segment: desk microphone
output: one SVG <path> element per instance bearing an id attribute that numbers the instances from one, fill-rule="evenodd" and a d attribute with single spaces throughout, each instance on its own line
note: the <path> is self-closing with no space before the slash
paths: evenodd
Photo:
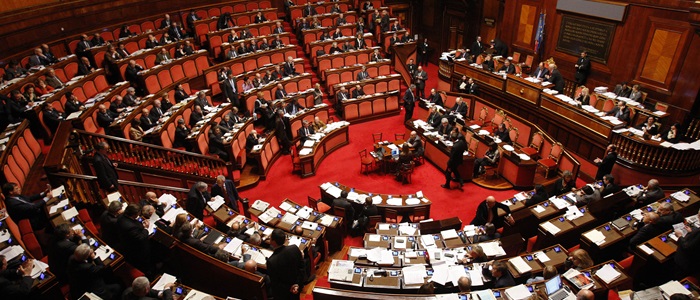
<path id="1" fill-rule="evenodd" d="M 387 276 L 387 272 L 386 270 L 378 269 L 380 270 L 375 270 L 373 274 L 376 276 L 380 276 L 385 277 Z"/>

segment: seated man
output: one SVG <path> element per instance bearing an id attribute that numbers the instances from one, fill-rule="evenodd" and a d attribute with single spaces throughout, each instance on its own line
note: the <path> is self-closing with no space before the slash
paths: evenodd
<path id="1" fill-rule="evenodd" d="M 509 272 L 507 267 L 505 263 L 500 261 L 487 263 L 491 268 L 486 267 L 481 271 L 485 279 L 490 279 L 491 283 L 491 288 L 499 288 L 510 287 L 516 285 L 515 281 L 512 276 Z"/>
<path id="2" fill-rule="evenodd" d="M 33 230 L 40 230 L 44 228 L 48 225 L 48 220 L 44 211 L 46 203 L 52 196 L 50 187 L 48 184 L 46 190 L 38 194 L 30 196 L 21 195 L 22 190 L 18 184 L 11 182 L 7 182 L 2 186 L 2 190 L 5 200 L 5 205 L 10 216 L 15 223 L 19 223 L 20 220 L 29 219 L 31 226 Z"/>
<path id="3" fill-rule="evenodd" d="M 463 100 L 461 97 L 457 97 L 454 105 L 450 110 L 450 114 L 453 115 L 461 115 L 463 119 L 467 120 L 466 119 L 466 114 L 468 110 L 468 106 Z"/>
<path id="4" fill-rule="evenodd" d="M 652 203 L 661 199 L 665 196 L 663 189 L 659 185 L 659 181 L 656 179 L 650 179 L 647 186 L 641 191 L 636 200 L 637 204 L 636 206 L 639 207 Z"/>
<path id="5" fill-rule="evenodd" d="M 429 111 L 429 114 L 427 119 L 427 123 L 434 128 L 436 128 L 439 126 L 442 119 L 442 114 L 435 108 L 437 107 L 431 107 Z"/>
<path id="6" fill-rule="evenodd" d="M 214 255 L 219 247 L 213 245 L 207 244 L 201 240 L 192 236 L 193 230 L 193 226 L 189 221 L 183 224 L 178 233 L 176 233 L 176 237 L 182 242 L 206 254 L 210 255 Z"/>
<path id="7" fill-rule="evenodd" d="M 493 223 L 496 228 L 499 228 L 503 226 L 504 222 L 508 222 L 510 224 L 514 223 L 509 206 L 502 203 L 496 201 L 495 197 L 489 196 L 477 206 L 476 214 L 470 224 L 479 226 L 484 225 L 487 223 Z M 506 213 L 502 216 L 499 216 L 498 209 L 502 210 Z"/>
<path id="8" fill-rule="evenodd" d="M 334 207 L 339 207 L 345 209 L 345 216 L 342 216 L 347 220 L 354 220 L 355 213 L 354 209 L 347 198 L 348 194 L 348 192 L 346 191 L 342 191 L 340 197 L 333 200 L 331 206 Z M 348 226 L 348 228 L 351 228 L 353 222 L 346 222 Z"/>
<path id="9" fill-rule="evenodd" d="M 60 281 L 66 282 L 67 278 L 67 263 L 70 257 L 74 252 L 78 245 L 82 243 L 88 243 L 88 240 L 82 232 L 82 231 L 71 228 L 67 222 L 55 227 L 53 240 L 48 255 L 48 260 L 51 272 L 55 274 Z"/>
<path id="10" fill-rule="evenodd" d="M 672 229 L 673 225 L 683 222 L 683 217 L 680 212 L 675 211 L 672 204 L 668 202 L 662 202 L 657 209 L 657 214 L 659 215 L 659 219 L 657 223 L 662 229 L 664 231 Z"/>
<path id="11" fill-rule="evenodd" d="M 635 226 L 638 230 L 636 234 L 630 239 L 629 244 L 629 248 L 632 250 L 638 245 L 647 241 L 656 236 L 660 234 L 664 231 L 662 227 L 658 225 L 659 217 L 658 213 L 652 212 L 645 212 L 641 222 L 636 222 Z"/>
<path id="12" fill-rule="evenodd" d="M 449 136 L 453 128 L 452 127 L 449 123 L 448 119 L 447 118 L 443 118 L 441 119 L 441 123 L 437 128 L 437 132 L 439 136 L 445 137 Z"/>
<path id="13" fill-rule="evenodd" d="M 409 139 L 406 142 L 413 150 L 414 157 L 419 157 L 423 155 L 424 151 L 423 143 L 420 137 L 417 136 L 417 132 L 415 131 L 411 131 Z"/>
<path id="14" fill-rule="evenodd" d="M 155 299 L 172 300 L 173 296 L 171 288 L 176 284 L 173 283 L 169 283 L 165 285 L 163 290 L 161 291 L 151 289 L 151 285 L 147 277 L 141 276 L 134 279 L 131 286 L 125 290 L 122 296 L 121 300 L 148 300 Z"/>
<path id="15" fill-rule="evenodd" d="M 473 243 L 487 242 L 488 241 L 499 239 L 502 236 L 496 231 L 496 227 L 491 223 L 486 223 L 483 228 L 483 232 L 481 232 L 474 238 Z"/>
<path id="16" fill-rule="evenodd" d="M 70 292 L 73 298 L 77 299 L 86 292 L 90 292 L 95 294 L 102 299 L 113 299 L 120 294 L 121 289 L 118 284 L 107 284 L 106 281 L 109 269 L 103 263 L 101 259 L 95 256 L 95 253 L 88 244 L 81 244 L 75 249 L 74 253 L 68 262 L 68 277 L 70 285 Z"/>
<path id="17" fill-rule="evenodd" d="M 9 268 L 7 260 L 4 255 L 0 255 L 0 294 L 9 299 L 31 299 L 29 297 L 34 280 L 31 276 L 34 264 L 34 259 L 28 259 L 16 268 Z"/>
<path id="18" fill-rule="evenodd" d="M 485 173 L 485 166 L 496 166 L 500 157 L 500 153 L 498 149 L 498 144 L 492 142 L 489 146 L 489 150 L 485 153 L 484 157 L 476 159 L 474 165 L 474 172 L 473 177 L 475 178 L 484 173 Z"/>
<path id="19" fill-rule="evenodd" d="M 602 199 L 599 189 L 593 189 L 591 186 L 587 185 L 580 190 L 576 193 L 576 205 L 580 207 L 581 206 L 589 205 L 594 202 L 599 201 Z"/>
<path id="20" fill-rule="evenodd" d="M 351 94 L 352 94 L 352 98 L 354 98 L 356 99 L 360 97 L 365 95 L 364 91 L 360 84 L 357 84 Z"/>
<path id="21" fill-rule="evenodd" d="M 619 120 L 629 124 L 630 120 L 630 111 L 625 102 L 621 101 L 618 101 L 617 105 L 612 109 L 606 112 L 606 115 L 615 117 Z"/>
<path id="22" fill-rule="evenodd" d="M 315 133 L 313 127 L 309 126 L 309 122 L 307 120 L 303 120 L 302 122 L 302 126 L 298 131 L 298 136 L 301 144 L 303 145 L 306 140 L 307 140 L 309 136 Z"/>
<path id="23" fill-rule="evenodd" d="M 601 190 L 601 197 L 604 197 L 610 194 L 617 193 L 620 189 L 620 187 L 613 181 L 615 180 L 613 176 L 609 174 L 603 176 L 603 184 L 600 188 Z"/>

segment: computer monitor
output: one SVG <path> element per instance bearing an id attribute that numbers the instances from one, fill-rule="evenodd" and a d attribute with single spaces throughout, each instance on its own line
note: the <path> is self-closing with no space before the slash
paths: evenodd
<path id="1" fill-rule="evenodd" d="M 562 285 L 561 279 L 559 275 L 557 275 L 545 282 L 546 292 L 547 290 L 547 295 L 550 295 L 561 289 Z"/>
<path id="2" fill-rule="evenodd" d="M 394 157 L 399 156 L 400 152 L 398 148 L 395 148 L 391 150 L 391 154 L 393 158 Z"/>

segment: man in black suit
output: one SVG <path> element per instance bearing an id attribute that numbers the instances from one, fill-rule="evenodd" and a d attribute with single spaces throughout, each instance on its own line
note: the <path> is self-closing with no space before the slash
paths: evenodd
<path id="1" fill-rule="evenodd" d="M 549 70 L 548 69 L 544 67 L 544 62 L 540 62 L 538 66 L 530 75 L 535 78 L 538 79 L 545 80 L 547 75 L 549 74 Z"/>
<path id="2" fill-rule="evenodd" d="M 491 265 L 490 271 L 488 267 L 483 268 L 482 273 L 485 278 L 490 279 L 491 284 L 491 288 L 499 288 L 510 287 L 516 285 L 515 281 L 509 271 L 505 263 L 499 261 L 497 262 L 489 262 L 490 267 Z"/>
<path id="3" fill-rule="evenodd" d="M 240 197 L 233 181 L 225 178 L 222 174 L 216 177 L 216 183 L 212 186 L 211 193 L 212 197 L 220 196 L 225 199 L 226 203 L 233 211 L 239 212 L 238 201 Z"/>
<path id="4" fill-rule="evenodd" d="M 357 84 L 355 87 L 355 88 L 351 93 L 352 98 L 354 98 L 356 99 L 360 97 L 365 95 L 364 91 L 360 84 Z"/>
<path id="5" fill-rule="evenodd" d="M 100 188 L 108 192 L 112 192 L 117 191 L 119 186 L 118 179 L 118 175 L 116 171 L 117 163 L 113 163 L 108 157 L 107 154 L 109 150 L 109 145 L 105 142 L 101 142 L 95 145 L 95 153 L 93 157 L 93 165 Z"/>
<path id="6" fill-rule="evenodd" d="M 342 86 L 338 92 L 336 94 L 336 106 L 339 112 L 341 110 L 343 101 L 350 99 L 350 96 L 345 87 L 346 86 Z"/>
<path id="7" fill-rule="evenodd" d="M 575 65 L 576 70 L 575 79 L 577 86 L 585 85 L 590 69 L 591 65 L 590 60 L 587 56 L 587 52 L 582 50 L 580 57 Z"/>
<path id="8" fill-rule="evenodd" d="M 561 74 L 558 70 L 556 65 L 554 64 L 550 64 L 549 67 L 549 75 L 545 75 L 545 76 L 548 80 L 550 82 L 554 85 L 551 89 L 555 90 L 561 94 L 563 91 L 564 84 L 564 80 Z"/>
<path id="9" fill-rule="evenodd" d="M 405 114 L 404 122 L 405 122 L 412 119 L 415 106 L 415 97 L 414 93 L 416 89 L 416 86 L 412 84 L 409 87 L 406 91 L 403 98 L 404 102 Z"/>
<path id="10" fill-rule="evenodd" d="M 280 36 L 276 36 L 274 40 L 270 43 L 270 48 L 273 49 L 279 48 L 284 46 L 284 45 L 283 41 L 278 37 Z"/>
<path id="11" fill-rule="evenodd" d="M 612 109 L 611 110 L 606 112 L 606 115 L 615 117 L 619 120 L 625 122 L 629 124 L 630 122 L 630 112 L 625 102 L 621 101 L 618 101 L 617 105 Z"/>
<path id="12" fill-rule="evenodd" d="M 55 110 L 52 104 L 45 101 L 42 105 L 42 113 L 43 111 L 42 119 L 52 134 L 56 132 L 57 128 L 64 117 L 59 111 Z"/>
<path id="13" fill-rule="evenodd" d="M 290 129 L 288 118 L 284 116 L 284 111 L 280 109 L 276 112 L 275 124 L 275 136 L 277 137 L 282 154 L 290 154 L 290 145 L 291 147 L 290 134 L 287 133 Z"/>
<path id="14" fill-rule="evenodd" d="M 613 93 L 620 97 L 630 97 L 632 91 L 630 87 L 631 86 L 628 86 L 627 82 L 623 82 L 620 84 L 616 85 L 615 90 L 614 88 Z"/>
<path id="15" fill-rule="evenodd" d="M 441 119 L 440 120 L 440 125 L 437 126 L 436 130 L 439 136 L 446 137 L 450 134 L 453 128 L 452 127 L 449 123 L 449 122 L 448 118 L 443 118 Z"/>
<path id="16" fill-rule="evenodd" d="M 309 126 L 309 122 L 305 120 L 303 121 L 302 122 L 302 127 L 298 129 L 298 136 L 301 144 L 303 145 L 308 138 L 308 136 L 313 134 L 315 133 L 313 128 Z"/>
<path id="17" fill-rule="evenodd" d="M 29 219 L 31 225 L 34 230 L 39 230 L 45 228 L 48 222 L 44 209 L 46 202 L 52 197 L 51 192 L 51 188 L 47 184 L 47 189 L 39 194 L 28 196 L 21 195 L 21 189 L 18 184 L 10 182 L 3 184 L 2 190 L 5 200 L 5 205 L 10 216 L 15 223 L 19 223 L 20 220 Z"/>
<path id="18" fill-rule="evenodd" d="M 288 93 L 286 91 L 281 83 L 278 83 L 276 86 L 277 88 L 275 92 L 275 98 L 273 99 L 284 99 L 286 98 Z"/>
<path id="19" fill-rule="evenodd" d="M 362 34 L 358 32 L 358 33 L 355 40 L 354 41 L 354 48 L 358 50 L 364 49 L 367 46 L 365 42 Z"/>
<path id="20" fill-rule="evenodd" d="M 614 182 L 615 180 L 613 176 L 609 174 L 603 176 L 603 185 L 601 188 L 601 197 L 604 197 L 610 194 L 617 193 L 620 189 L 620 187 Z"/>
<path id="21" fill-rule="evenodd" d="M 281 34 L 285 32 L 284 29 L 284 28 L 281 23 L 281 22 L 277 21 L 275 27 L 273 31 L 273 34 Z"/>
<path id="22" fill-rule="evenodd" d="M 463 161 L 463 152 L 467 150 L 467 144 L 465 139 L 463 135 L 459 135 L 456 142 L 453 145 L 450 151 L 450 155 L 447 164 L 445 172 L 445 176 L 446 180 L 445 184 L 441 185 L 443 188 L 450 189 L 450 182 L 454 180 L 455 181 L 459 182 L 459 188 L 461 191 L 463 184 L 463 180 L 459 172 L 459 168 Z M 454 173 L 454 178 L 450 176 Z"/>
<path id="23" fill-rule="evenodd" d="M 685 229 L 688 233 L 684 235 L 679 229 L 674 231 L 676 236 L 680 237 L 677 242 L 677 247 L 674 258 L 676 278 L 681 278 L 685 276 L 697 271 L 700 267 L 700 261 L 697 257 L 697 253 L 700 253 L 700 228 L 685 225 Z M 700 210 L 696 216 L 700 217 Z"/>
<path id="24" fill-rule="evenodd" d="M 246 141 L 246 147 L 245 145 L 247 152 L 248 152 L 252 151 L 253 147 L 259 144 L 258 138 L 259 140 L 259 138 L 256 130 L 252 130 L 250 134 L 247 136 Z"/>
<path id="25" fill-rule="evenodd" d="M 99 221 L 102 240 L 106 243 L 112 247 L 116 249 L 121 249 L 119 242 L 119 230 L 117 226 L 117 222 L 118 218 L 123 212 L 122 207 L 122 202 L 115 200 L 110 202 L 107 208 L 100 217 Z"/>
<path id="26" fill-rule="evenodd" d="M 294 58 L 291 56 L 290 55 L 287 59 L 287 60 L 284 65 L 284 76 L 293 76 L 298 75 L 294 66 Z"/>
<path id="27" fill-rule="evenodd" d="M 150 245 L 148 228 L 150 222 L 147 218 L 142 221 L 138 220 L 141 212 L 141 208 L 138 204 L 132 203 L 127 206 L 122 215 L 118 217 L 117 222 L 120 244 L 126 260 L 145 273 L 149 274 L 151 270 L 151 264 Z"/>
<path id="28" fill-rule="evenodd" d="M 106 133 L 107 132 L 115 117 L 116 117 L 112 112 L 107 109 L 105 105 L 101 104 L 98 107 L 97 121 L 98 125 L 104 129 Z"/>
<path id="29" fill-rule="evenodd" d="M 141 276 L 134 279 L 131 286 L 126 289 L 122 295 L 122 300 L 155 300 L 159 299 L 166 300 L 172 300 L 173 298 L 171 287 L 174 286 L 174 283 L 169 283 L 165 285 L 163 290 L 161 291 L 151 289 L 150 283 L 147 277 Z"/>
<path id="30" fill-rule="evenodd" d="M 659 219 L 657 223 L 662 229 L 662 231 L 673 229 L 673 225 L 683 222 L 683 217 L 680 212 L 675 211 L 672 204 L 668 202 L 662 202 L 657 209 L 657 213 L 659 214 Z"/>
<path id="31" fill-rule="evenodd" d="M 223 133 L 221 129 L 216 122 L 211 122 L 211 129 L 209 135 L 209 140 L 208 149 L 210 154 L 214 154 L 224 161 L 229 161 L 229 155 L 224 145 L 223 137 Z"/>
<path id="32" fill-rule="evenodd" d="M 504 42 L 499 39 L 494 39 L 490 41 L 492 42 L 490 47 L 494 50 L 493 54 L 496 56 L 508 57 L 508 47 Z"/>
<path id="33" fill-rule="evenodd" d="M 450 114 L 456 114 L 460 115 L 464 118 L 466 118 L 466 114 L 468 110 L 468 105 L 463 101 L 462 97 L 457 97 L 454 105 L 450 110 Z"/>
<path id="34" fill-rule="evenodd" d="M 431 107 L 429 111 L 429 115 L 427 119 L 427 123 L 434 128 L 437 128 L 440 124 L 442 118 L 442 114 L 433 106 L 434 107 Z"/>
<path id="35" fill-rule="evenodd" d="M 311 2 L 307 2 L 306 5 L 303 10 L 303 17 L 313 16 L 317 14 L 316 8 L 314 8 L 311 4 Z"/>
<path id="36" fill-rule="evenodd" d="M 155 121 L 148 108 L 143 108 L 142 111 L 141 116 L 139 120 L 141 124 L 142 130 L 146 131 L 156 126 L 157 122 L 157 118 Z"/>
<path id="37" fill-rule="evenodd" d="M 161 21 L 160 28 L 161 29 L 169 28 L 170 27 L 172 22 L 169 14 L 165 14 L 164 17 L 165 18 Z"/>
<path id="38" fill-rule="evenodd" d="M 160 100 L 158 99 L 154 100 L 152 107 L 150 111 L 150 115 L 153 121 L 157 122 L 163 115 L 166 112 L 172 107 L 172 104 L 169 99 L 169 95 L 167 93 L 163 93 Z"/>
<path id="39" fill-rule="evenodd" d="M 145 45 L 146 47 L 146 49 L 152 49 L 158 46 L 159 46 L 160 42 L 151 34 L 149 34 Z"/>
<path id="40" fill-rule="evenodd" d="M 200 220 L 203 220 L 203 211 L 207 204 L 212 198 L 207 190 L 208 186 L 205 182 L 196 182 L 193 186 L 188 193 L 186 203 L 186 207 L 187 211 Z"/>
<path id="41" fill-rule="evenodd" d="M 47 66 L 52 63 L 51 62 L 48 57 L 44 55 L 41 49 L 42 48 L 35 48 L 34 50 L 34 54 L 30 56 L 29 61 L 29 65 L 30 67 L 41 66 Z"/>
<path id="42" fill-rule="evenodd" d="M 417 64 L 427 66 L 428 64 L 428 55 L 429 49 L 428 40 L 426 37 L 423 42 L 418 44 L 417 60 Z"/>
<path id="43" fill-rule="evenodd" d="M 642 221 L 635 224 L 638 230 L 636 234 L 630 239 L 629 243 L 629 247 L 631 251 L 638 245 L 647 241 L 656 236 L 660 234 L 664 231 L 662 227 L 658 225 L 659 215 L 655 212 L 644 212 L 643 215 Z"/>
<path id="44" fill-rule="evenodd" d="M 95 33 L 90 41 L 90 42 L 93 48 L 94 47 L 101 46 L 105 44 L 105 40 L 101 37 L 99 33 Z"/>
<path id="45" fill-rule="evenodd" d="M 363 81 L 361 80 L 371 79 L 370 76 L 367 71 L 365 66 L 364 65 L 361 67 L 361 71 L 357 74 L 357 81 Z"/>
<path id="46" fill-rule="evenodd" d="M 299 112 L 305 108 L 301 105 L 300 105 L 297 97 L 295 97 L 286 105 L 285 110 L 286 113 L 292 116 L 296 115 Z"/>
<path id="47" fill-rule="evenodd" d="M 480 56 L 483 51 L 483 44 L 481 41 L 481 37 L 479 36 L 477 36 L 476 40 L 473 42 L 470 49 L 470 53 L 475 57 Z"/>
<path id="48" fill-rule="evenodd" d="M 185 38 L 185 34 L 181 27 L 178 26 L 177 22 L 173 22 L 168 31 L 169 36 L 174 40 L 177 41 L 181 40 Z"/>
<path id="49" fill-rule="evenodd" d="M 482 226 L 488 223 L 492 223 L 498 228 L 503 226 L 504 222 L 508 222 L 510 224 L 514 223 L 512 216 L 510 216 L 510 208 L 506 205 L 496 201 L 495 197 L 489 196 L 478 205 L 475 216 L 470 224 L 478 226 Z M 499 217 L 498 209 L 505 211 L 505 215 Z"/>
<path id="50" fill-rule="evenodd" d="M 190 133 L 190 130 L 185 123 L 185 119 L 181 118 L 177 120 L 177 125 L 173 142 L 173 148 L 178 148 L 183 147 L 190 152 L 191 146 L 187 141 L 187 137 Z"/>
<path id="51" fill-rule="evenodd" d="M 647 185 L 640 193 L 637 197 L 636 200 L 637 203 L 636 206 L 639 207 L 647 205 L 657 201 L 661 199 L 665 196 L 663 189 L 659 185 L 659 181 L 656 179 L 650 179 Z"/>
<path id="52" fill-rule="evenodd" d="M 423 143 L 420 137 L 417 136 L 417 132 L 415 131 L 411 131 L 409 139 L 405 141 L 413 150 L 412 149 L 414 157 L 419 157 L 423 155 L 424 151 Z"/>
<path id="53" fill-rule="evenodd" d="M 120 293 L 121 289 L 118 284 L 107 284 L 105 279 L 110 271 L 99 258 L 95 256 L 95 252 L 86 244 L 80 244 L 75 250 L 68 262 L 68 277 L 70 285 L 70 292 L 74 300 L 77 299 L 85 293 L 90 292 L 95 294 L 102 299 L 116 299 Z"/>
<path id="54" fill-rule="evenodd" d="M 305 270 L 304 261 L 300 249 L 295 245 L 285 246 L 286 234 L 281 229 L 277 228 L 271 233 L 270 243 L 274 250 L 273 254 L 267 259 L 267 270 L 271 280 L 272 290 L 272 294 L 277 300 L 299 299 L 299 294 L 303 286 L 303 282 L 305 277 Z"/>
<path id="55" fill-rule="evenodd" d="M 95 71 L 95 67 L 91 64 L 90 60 L 86 57 L 82 57 L 79 62 L 78 65 L 78 71 L 77 75 L 82 75 L 82 76 L 90 74 Z"/>
<path id="56" fill-rule="evenodd" d="M 467 84 L 466 88 L 467 94 L 470 94 L 478 96 L 479 94 L 479 86 L 474 82 L 473 78 L 469 78 Z M 464 114 L 465 116 L 466 114 L 466 110 Z"/>
<path id="57" fill-rule="evenodd" d="M 431 89 L 430 93 L 426 99 L 429 103 L 440 106 L 440 107 L 444 107 L 444 102 L 440 94 L 438 93 L 437 92 L 435 88 L 434 88 L 432 89 Z"/>
<path id="58" fill-rule="evenodd" d="M 612 169 L 617 159 L 616 146 L 612 144 L 607 146 L 605 155 L 603 159 L 597 158 L 593 162 L 598 166 L 598 170 L 595 177 L 595 180 L 602 180 L 603 176 L 607 174 L 612 174 Z"/>
<path id="59" fill-rule="evenodd" d="M 194 33 L 195 23 L 195 21 L 202 19 L 196 14 L 194 10 L 190 10 L 190 11 L 186 18 L 187 25 L 190 31 L 190 32 Z"/>
<path id="60" fill-rule="evenodd" d="M 380 31 L 383 33 L 388 32 L 390 28 L 390 18 L 388 13 L 386 10 L 382 10 L 380 22 L 379 21 Z"/>
<path id="61" fill-rule="evenodd" d="M 85 236 L 82 231 L 72 229 L 68 223 L 63 223 L 55 228 L 54 233 L 54 237 L 48 253 L 48 263 L 52 273 L 54 273 L 61 282 L 65 282 L 67 273 L 67 263 L 70 257 L 75 251 L 79 244 L 84 243 L 88 243 L 88 240 Z"/>
<path id="62" fill-rule="evenodd" d="M 427 72 L 423 70 L 422 66 L 418 66 L 417 69 L 414 74 L 413 81 L 413 82 L 417 89 L 417 95 L 421 97 L 421 98 L 425 98 L 425 94 L 424 91 L 426 82 L 428 78 L 428 76 Z"/>
<path id="63" fill-rule="evenodd" d="M 138 72 L 142 71 L 145 69 L 143 67 L 137 64 L 135 60 L 130 60 L 124 74 L 125 80 L 126 80 L 132 85 L 130 86 L 134 86 L 138 87 L 139 85 L 140 79 L 138 75 Z"/>
<path id="64" fill-rule="evenodd" d="M 31 276 L 34 264 L 34 259 L 27 259 L 26 261 L 16 268 L 8 268 L 8 263 L 6 258 L 4 255 L 0 255 L 0 295 L 8 299 L 27 299 L 31 292 L 34 280 Z"/>
<path id="65" fill-rule="evenodd" d="M 499 69 L 499 72 L 504 72 L 507 74 L 515 74 L 515 67 L 511 62 L 509 59 L 506 59 L 503 66 Z"/>
<path id="66" fill-rule="evenodd" d="M 80 40 L 80 42 L 76 45 L 76 49 L 75 51 L 78 57 L 85 57 L 92 58 L 92 55 L 89 49 L 92 47 L 92 46 L 86 34 L 82 34 Z"/>

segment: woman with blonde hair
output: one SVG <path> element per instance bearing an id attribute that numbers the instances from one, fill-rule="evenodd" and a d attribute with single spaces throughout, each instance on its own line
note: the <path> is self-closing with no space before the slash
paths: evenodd
<path id="1" fill-rule="evenodd" d="M 567 265 L 571 264 L 571 267 L 579 271 L 588 268 L 593 267 L 594 263 L 592 259 L 586 250 L 581 249 L 577 249 L 569 254 L 567 261 Z"/>

